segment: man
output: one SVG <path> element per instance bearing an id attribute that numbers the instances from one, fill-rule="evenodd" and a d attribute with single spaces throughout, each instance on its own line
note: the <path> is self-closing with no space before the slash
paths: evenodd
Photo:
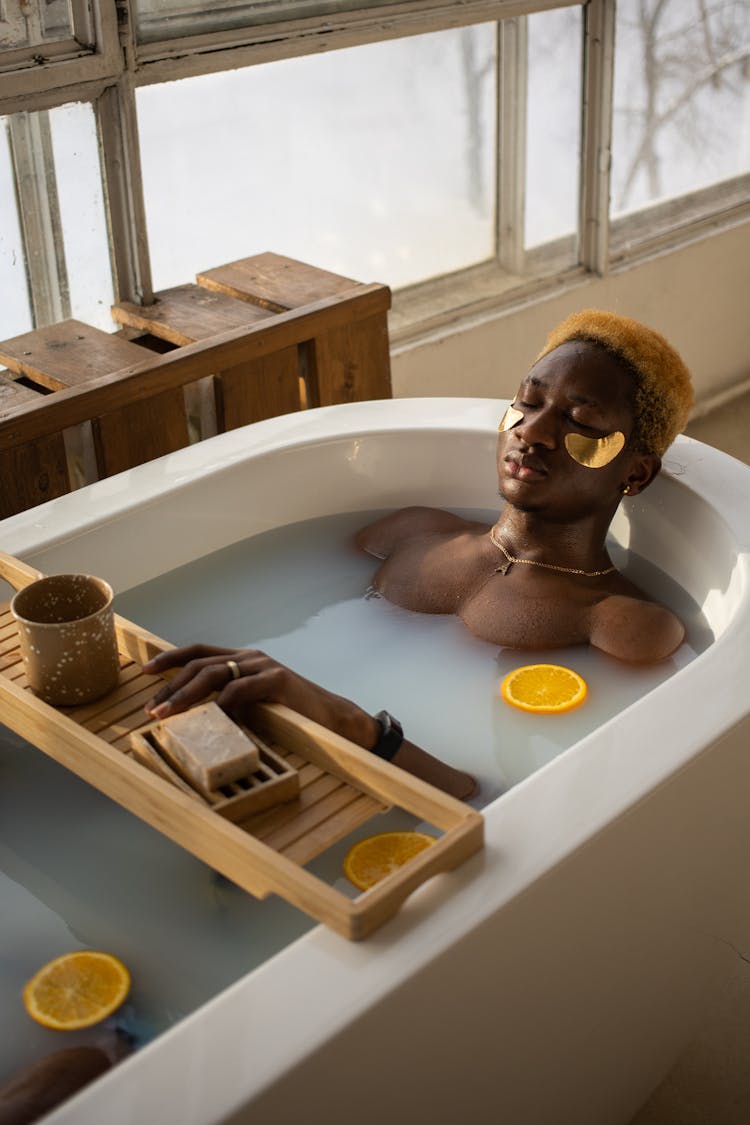
<path id="1" fill-rule="evenodd" d="M 623 661 L 646 662 L 667 658 L 683 641 L 684 626 L 669 610 L 655 603 L 617 572 L 606 552 L 607 531 L 623 495 L 637 496 L 660 471 L 662 455 L 687 420 L 692 400 L 690 376 L 682 360 L 660 335 L 633 320 L 597 310 L 587 310 L 569 317 L 553 331 L 500 424 L 497 451 L 499 491 L 505 502 L 496 523 L 489 527 L 436 509 L 407 508 L 379 520 L 358 533 L 359 547 L 382 560 L 373 582 L 385 598 L 417 612 L 457 614 L 475 635 L 498 645 L 520 648 L 547 648 L 586 642 Z M 145 667 L 152 672 L 182 668 L 147 708 L 156 719 L 186 708 L 217 691 L 219 704 L 237 719 L 250 723 L 253 704 L 262 701 L 281 702 L 463 799 L 476 788 L 470 776 L 443 764 L 402 738 L 399 724 L 383 711 L 375 718 L 354 704 L 315 685 L 260 652 L 191 645 L 162 655 Z"/>

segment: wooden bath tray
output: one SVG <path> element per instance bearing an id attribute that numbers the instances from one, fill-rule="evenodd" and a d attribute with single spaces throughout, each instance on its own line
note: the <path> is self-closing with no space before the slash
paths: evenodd
<path id="1" fill-rule="evenodd" d="M 299 772 L 300 797 L 233 822 L 152 772 L 131 755 L 131 736 L 150 725 L 143 706 L 158 688 L 161 678 L 145 675 L 141 665 L 153 656 L 173 646 L 123 618 L 115 618 L 122 667 L 118 686 L 104 698 L 78 708 L 55 708 L 38 699 L 27 687 L 15 624 L 7 603 L 0 605 L 0 695 L 3 724 L 259 899 L 275 893 L 351 940 L 361 940 L 390 918 L 414 889 L 435 874 L 456 867 L 483 846 L 483 817 L 473 809 L 280 704 L 259 705 L 255 728 L 274 753 Z M 374 816 L 392 805 L 403 809 L 441 830 L 436 843 L 353 900 L 308 871 L 302 866 Z M 17 590 L 42 576 L 39 572 L 0 551 L 0 575 Z"/>

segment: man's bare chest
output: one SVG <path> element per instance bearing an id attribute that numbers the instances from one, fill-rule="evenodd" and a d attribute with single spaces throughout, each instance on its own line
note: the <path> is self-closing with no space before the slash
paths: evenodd
<path id="1" fill-rule="evenodd" d="M 575 584 L 540 570 L 533 573 L 517 564 L 505 574 L 499 572 L 504 559 L 468 543 L 418 543 L 402 546 L 379 568 L 373 583 L 388 600 L 413 611 L 427 613 L 451 613 L 460 617 L 474 635 L 497 645 L 527 648 L 543 648 L 585 642 L 589 636 L 589 610 L 601 596 L 585 584 Z"/>

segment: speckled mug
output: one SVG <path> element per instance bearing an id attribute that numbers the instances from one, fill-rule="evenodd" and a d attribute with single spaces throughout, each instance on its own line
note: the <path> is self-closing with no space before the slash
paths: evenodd
<path id="1" fill-rule="evenodd" d="M 105 694 L 116 685 L 119 675 L 119 662 L 112 604 L 113 592 L 108 583 L 99 578 L 82 574 L 61 574 L 39 579 L 16 593 L 9 607 L 19 626 L 21 651 L 29 684 L 34 693 L 50 704 L 72 706 L 90 702 Z"/>

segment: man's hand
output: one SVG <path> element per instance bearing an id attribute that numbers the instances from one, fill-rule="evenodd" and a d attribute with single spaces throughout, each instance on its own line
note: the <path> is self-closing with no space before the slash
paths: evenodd
<path id="1" fill-rule="evenodd" d="M 146 704 L 146 710 L 154 719 L 161 719 L 189 708 L 215 694 L 218 705 L 234 719 L 251 726 L 253 707 L 260 702 L 281 703 L 365 748 L 374 746 L 381 732 L 378 722 L 355 704 L 320 687 L 258 650 L 227 648 L 198 644 L 166 651 L 144 665 L 144 671 L 150 674 L 160 674 L 176 668 L 181 670 Z M 238 667 L 239 677 L 235 678 L 230 661 Z"/>
<path id="2" fill-rule="evenodd" d="M 229 716 L 251 728 L 253 707 L 262 702 L 283 704 L 365 749 L 374 747 L 382 733 L 379 722 L 356 704 L 313 683 L 260 651 L 220 647 L 198 644 L 170 650 L 160 654 L 144 665 L 144 671 L 150 674 L 160 674 L 175 669 L 180 671 L 146 704 L 146 711 L 155 719 L 162 719 L 187 709 L 214 694 L 217 702 Z M 393 764 L 464 801 L 475 795 L 478 787 L 473 777 L 446 764 L 405 739 L 393 760 Z M 231 661 L 237 666 L 239 677 L 235 676 Z"/>

